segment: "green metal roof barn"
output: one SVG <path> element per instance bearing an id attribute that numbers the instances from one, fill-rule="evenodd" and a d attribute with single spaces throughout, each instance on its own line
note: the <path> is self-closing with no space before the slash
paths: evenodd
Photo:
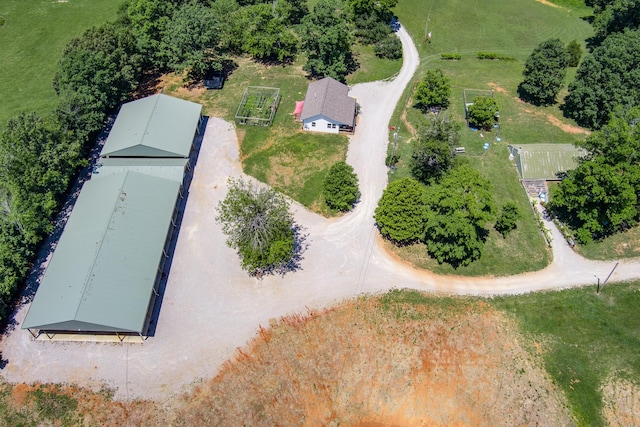
<path id="1" fill-rule="evenodd" d="M 189 157 L 195 132 L 197 131 L 201 113 L 202 105 L 161 94 L 157 94 L 149 97 L 123 104 L 106 141 L 101 153 L 101 157 Z"/>
<path id="2" fill-rule="evenodd" d="M 102 155 L 95 167 L 91 178 L 83 187 L 47 267 L 22 326 L 34 335 L 79 333 L 100 334 L 113 333 L 146 335 L 167 254 L 166 249 L 176 223 L 174 218 L 195 135 L 200 127 L 201 105 L 162 95 L 155 95 L 123 105 L 103 149 Z"/>

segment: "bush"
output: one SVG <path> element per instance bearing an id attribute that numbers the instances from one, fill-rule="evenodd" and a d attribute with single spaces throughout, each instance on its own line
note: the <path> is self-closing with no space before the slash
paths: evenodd
<path id="1" fill-rule="evenodd" d="M 503 206 L 501 214 L 497 220 L 495 225 L 495 229 L 505 237 L 510 231 L 514 230 L 517 226 L 516 222 L 520 217 L 520 213 L 517 205 L 514 202 L 510 201 Z"/>
<path id="2" fill-rule="evenodd" d="M 441 59 L 446 60 L 461 60 L 461 55 L 459 54 L 441 54 Z"/>
<path id="3" fill-rule="evenodd" d="M 424 233 L 424 190 L 419 182 L 410 178 L 404 178 L 388 184 L 376 208 L 374 218 L 382 236 L 399 245 L 409 244 L 420 240 Z"/>
<path id="4" fill-rule="evenodd" d="M 352 166 L 343 161 L 334 164 L 330 169 L 323 183 L 323 195 L 326 203 L 329 208 L 334 211 L 347 211 L 351 210 L 358 199 L 360 194 L 358 187 L 358 178 L 354 171 Z"/>
<path id="5" fill-rule="evenodd" d="M 417 84 L 414 96 L 416 107 L 424 112 L 431 107 L 436 107 L 447 108 L 449 105 L 449 98 L 451 94 L 451 86 L 450 79 L 439 69 L 427 71 L 424 78 Z"/>
<path id="6" fill-rule="evenodd" d="M 402 58 L 402 45 L 400 39 L 394 34 L 388 34 L 386 37 L 376 43 L 374 47 L 374 52 L 376 56 L 387 59 L 396 60 Z"/>
<path id="7" fill-rule="evenodd" d="M 496 60 L 511 61 L 515 61 L 515 58 L 513 57 L 503 55 L 493 52 L 478 52 L 477 54 L 477 58 L 481 60 L 487 59 L 488 60 Z"/>
<path id="8" fill-rule="evenodd" d="M 578 67 L 582 54 L 582 48 L 579 42 L 574 39 L 567 46 L 567 51 L 569 55 L 569 60 L 568 67 Z"/>

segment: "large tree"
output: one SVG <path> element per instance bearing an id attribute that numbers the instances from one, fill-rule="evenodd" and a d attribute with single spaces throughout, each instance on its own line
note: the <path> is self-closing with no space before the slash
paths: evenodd
<path id="1" fill-rule="evenodd" d="M 54 87 L 58 95 L 65 96 L 78 92 L 92 99 L 93 104 L 101 111 L 107 111 L 113 109 L 126 99 L 131 91 L 137 87 L 142 69 L 142 56 L 139 52 L 134 36 L 125 26 L 113 24 L 106 24 L 101 27 L 89 29 L 80 37 L 72 40 L 66 47 L 54 78 Z"/>
<path id="2" fill-rule="evenodd" d="M 458 144 L 460 136 L 459 132 L 460 128 L 456 122 L 452 121 L 447 113 L 442 113 L 432 116 L 427 126 L 420 129 L 416 138 L 412 144 L 412 155 L 410 164 L 412 175 L 421 182 L 426 183 L 439 179 L 444 173 L 452 167 L 454 159 L 454 149 Z"/>
<path id="3" fill-rule="evenodd" d="M 222 229 L 227 237 L 227 245 L 236 250 L 240 257 L 242 268 L 252 275 L 260 275 L 285 268 L 293 259 L 295 255 L 295 243 L 294 220 L 289 208 L 289 203 L 283 195 L 274 190 L 263 187 L 257 187 L 241 179 L 229 179 L 229 190 L 227 196 L 218 204 L 216 220 L 222 225 Z"/>
<path id="4" fill-rule="evenodd" d="M 294 32 L 288 29 L 287 14 L 286 10 L 282 10 L 277 8 L 273 9 L 271 5 L 267 4 L 258 4 L 253 6 L 248 6 L 249 20 L 248 28 L 244 28 L 243 42 L 242 47 L 245 52 L 257 59 L 270 62 L 288 62 L 294 59 L 297 51 L 298 39 Z M 279 5 L 286 6 L 286 3 L 280 1 Z"/>
<path id="5" fill-rule="evenodd" d="M 417 84 L 414 96 L 416 107 L 424 111 L 432 107 L 448 108 L 450 102 L 451 88 L 450 79 L 439 69 L 428 70 L 422 80 Z"/>
<path id="6" fill-rule="evenodd" d="M 307 62 L 303 67 L 312 77 L 331 77 L 337 80 L 344 82 L 347 74 L 355 68 L 355 63 L 351 49 L 353 40 L 339 0 L 320 0 L 313 9 L 313 13 L 305 16 L 300 27 L 302 46 L 307 55 Z"/>
<path id="7" fill-rule="evenodd" d="M 427 189 L 425 200 L 425 224 L 424 239 L 429 253 L 441 263 L 446 262 L 455 267 L 462 265 L 466 265 L 480 257 L 487 233 L 484 227 L 493 217 L 494 206 L 490 183 L 474 169 L 466 165 L 461 165 L 452 170 L 442 178 L 439 183 L 431 186 Z"/>
<path id="8" fill-rule="evenodd" d="M 569 117 L 575 119 L 578 124 L 593 129 L 598 129 L 605 124 L 616 107 L 620 105 L 628 108 L 640 104 L 640 35 L 640 31 L 626 31 L 622 33 L 616 33 L 607 37 L 602 44 L 594 49 L 592 54 L 586 56 L 578 68 L 575 80 L 569 86 L 569 93 L 565 100 L 564 113 Z"/>
<path id="9" fill-rule="evenodd" d="M 498 107 L 494 98 L 487 96 L 478 96 L 473 99 L 473 103 L 468 108 L 468 121 L 470 126 L 481 129 L 490 130 L 493 126 L 496 120 L 496 113 L 498 113 Z"/>
<path id="10" fill-rule="evenodd" d="M 173 13 L 184 0 L 130 0 L 125 3 L 124 15 L 127 22 L 128 26 L 134 35 L 140 51 L 144 53 L 144 57 L 145 61 L 148 66 L 164 67 L 166 63 L 166 58 L 162 57 L 166 52 L 162 45 L 162 42 L 165 36 L 167 26 L 171 20 Z"/>
<path id="11" fill-rule="evenodd" d="M 399 180 L 391 182 L 384 191 L 376 209 L 374 218 L 382 236 L 400 245 L 409 244 L 422 239 L 424 228 L 423 212 L 424 206 L 424 190 L 420 183 L 410 178 L 404 178 Z"/>
<path id="12" fill-rule="evenodd" d="M 636 126 L 640 121 L 640 109 L 634 108 L 628 111 L 618 110 L 613 118 L 599 131 L 595 132 L 580 144 L 588 153 L 576 169 L 567 172 L 566 176 L 561 183 L 551 189 L 551 200 L 548 206 L 575 230 L 577 239 L 582 242 L 588 242 L 627 228 L 637 223 L 639 217 L 640 197 L 640 132 Z"/>
<path id="13" fill-rule="evenodd" d="M 343 161 L 333 164 L 323 182 L 323 188 L 322 193 L 326 203 L 329 208 L 336 211 L 347 211 L 351 210 L 358 199 L 360 194 L 358 187 L 358 178 L 352 166 Z"/>
<path id="14" fill-rule="evenodd" d="M 536 105 L 550 105 L 556 103 L 556 97 L 562 86 L 569 62 L 569 53 L 560 39 L 555 38 L 544 41 L 538 46 L 533 51 L 525 63 L 523 74 L 524 78 L 518 89 L 521 98 Z"/>
<path id="15" fill-rule="evenodd" d="M 51 221 L 61 199 L 68 187 L 72 174 L 81 163 L 79 143 L 62 132 L 57 123 L 40 117 L 33 113 L 24 113 L 10 120 L 0 138 L 0 201 L 3 205 L 3 216 L 8 223 L 14 224 L 23 233 L 25 243 L 35 244 L 52 229 Z"/>
<path id="16" fill-rule="evenodd" d="M 596 10 L 593 26 L 595 31 L 595 36 L 594 38 L 596 42 L 604 40 L 609 34 L 622 32 L 630 29 L 632 30 L 640 28 L 640 1 L 636 0 L 614 0 L 608 2 Z"/>
<path id="17" fill-rule="evenodd" d="M 208 70 L 222 70 L 222 59 L 219 54 L 218 49 L 220 28 L 216 15 L 211 9 L 194 0 L 182 6 L 174 12 L 171 19 L 166 25 L 163 41 L 167 62 L 170 68 L 175 71 L 189 70 L 191 75 L 199 77 L 203 76 Z"/>

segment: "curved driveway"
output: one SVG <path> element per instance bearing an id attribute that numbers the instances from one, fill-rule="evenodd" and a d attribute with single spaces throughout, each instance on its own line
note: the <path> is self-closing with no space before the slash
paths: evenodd
<path id="1" fill-rule="evenodd" d="M 167 399 L 200 378 L 212 378 L 224 362 L 255 335 L 258 327 L 282 316 L 323 307 L 355 295 L 408 287 L 420 290 L 482 295 L 523 292 L 595 283 L 594 274 L 604 279 L 615 263 L 588 262 L 570 250 L 554 227 L 554 258 L 552 264 L 542 271 L 504 278 L 485 278 L 443 277 L 416 270 L 395 261 L 379 247 L 372 214 L 386 184 L 385 159 L 389 120 L 398 101 L 418 65 L 418 54 L 407 32 L 402 28 L 398 33 L 403 45 L 404 64 L 397 78 L 390 82 L 378 82 L 356 85 L 351 92 L 362 107 L 356 134 L 351 137 L 347 161 L 354 166 L 360 180 L 362 199 L 353 212 L 338 219 L 326 219 L 294 204 L 296 220 L 307 229 L 309 248 L 304 252 L 300 270 L 283 276 L 272 276 L 259 280 L 250 278 L 240 269 L 236 254 L 226 246 L 219 226 L 213 221 L 216 203 L 225 196 L 227 176 L 242 176 L 235 130 L 231 124 L 215 118 L 209 120 L 194 176 L 155 335 L 142 344 L 40 342 L 32 340 L 28 332 L 16 328 L 3 337 L 0 350 L 7 364 L 0 374 L 12 382 L 65 382 L 98 387 L 105 385 L 114 389 L 116 399 L 136 398 Z M 632 279 L 640 276 L 640 264 L 636 261 L 622 261 L 611 280 Z M 15 314 L 18 325 L 27 313 L 25 305 Z"/>

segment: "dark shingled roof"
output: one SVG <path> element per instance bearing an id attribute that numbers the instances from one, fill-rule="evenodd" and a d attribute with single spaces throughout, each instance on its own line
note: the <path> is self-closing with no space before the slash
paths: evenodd
<path id="1" fill-rule="evenodd" d="M 348 96 L 348 86 L 329 77 L 317 81 L 310 83 L 306 94 L 304 106 L 301 115 L 301 120 L 305 120 L 320 115 L 324 116 L 335 122 L 350 126 L 354 125 L 355 118 L 356 100 Z"/>

